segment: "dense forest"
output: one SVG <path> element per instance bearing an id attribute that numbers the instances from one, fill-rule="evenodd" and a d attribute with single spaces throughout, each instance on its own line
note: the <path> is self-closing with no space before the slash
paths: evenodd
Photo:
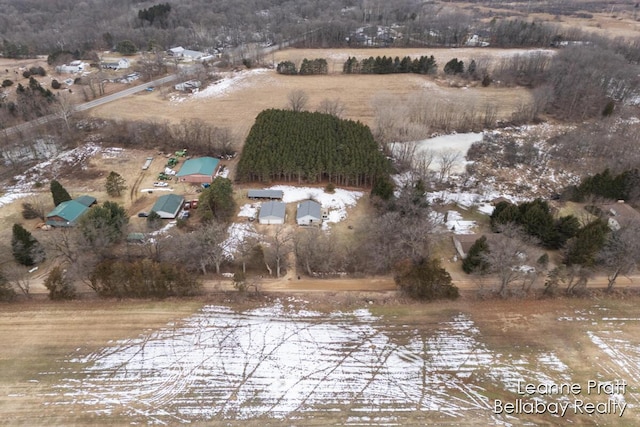
<path id="1" fill-rule="evenodd" d="M 259 114 L 247 138 L 237 171 L 237 178 L 242 181 L 303 180 L 314 182 L 325 180 L 341 185 L 370 186 L 375 179 L 388 174 L 388 162 L 378 147 L 368 127 L 358 122 L 340 119 L 329 114 L 270 109 Z"/>
<path id="2" fill-rule="evenodd" d="M 0 54 L 6 57 L 25 57 L 67 50 L 82 57 L 93 51 L 114 50 L 124 42 L 141 50 L 164 49 L 178 45 L 199 50 L 225 49 L 233 58 L 239 59 L 256 54 L 251 45 L 266 46 L 288 41 L 303 47 L 378 46 L 464 46 L 474 34 L 496 47 L 519 47 L 548 46 L 566 41 L 595 39 L 593 34 L 552 24 L 514 19 L 503 13 L 487 11 L 453 1 L 444 6 L 438 2 L 425 2 L 418 0 L 290 0 L 219 0 L 212 2 L 201 0 L 168 1 L 164 3 L 140 0 L 87 0 L 79 2 L 70 0 L 0 0 Z M 597 3 L 580 3 L 580 12 L 565 2 L 537 2 L 536 11 L 554 14 L 584 14 L 585 10 L 598 12 Z M 528 12 L 534 9 L 531 4 L 493 1 L 492 5 Z M 637 61 L 640 55 L 637 41 L 629 41 L 619 47 Z M 617 12 L 633 11 L 633 4 L 617 5 Z"/>

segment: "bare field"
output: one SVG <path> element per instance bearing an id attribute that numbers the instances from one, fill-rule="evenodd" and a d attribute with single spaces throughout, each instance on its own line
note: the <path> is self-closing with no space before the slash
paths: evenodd
<path id="1" fill-rule="evenodd" d="M 477 105 L 478 110 L 483 110 L 485 105 L 494 103 L 498 108 L 498 119 L 508 119 L 516 108 L 530 100 L 530 92 L 525 88 L 471 87 L 451 87 L 448 80 L 416 75 L 344 75 L 340 73 L 342 61 L 350 55 L 367 56 L 385 54 L 386 49 L 344 50 L 301 50 L 294 49 L 277 52 L 273 57 L 274 62 L 290 58 L 301 58 L 333 57 L 335 73 L 325 76 L 285 76 L 277 74 L 274 70 L 246 70 L 244 75 L 231 73 L 225 76 L 239 81 L 207 97 L 202 92 L 197 96 L 177 95 L 173 96 L 159 92 L 131 97 L 101 106 L 91 111 L 91 116 L 114 119 L 145 120 L 178 122 L 184 119 L 197 118 L 212 124 L 233 129 L 241 139 L 245 138 L 258 113 L 269 108 L 284 108 L 288 106 L 287 96 L 292 90 L 301 89 L 309 95 L 308 109 L 315 110 L 323 99 L 340 99 L 346 106 L 345 118 L 361 121 L 371 127 L 374 123 L 373 103 L 378 98 L 386 96 L 405 98 L 414 95 L 423 95 L 436 101 L 458 104 Z M 454 55 L 464 59 L 474 54 L 494 56 L 513 54 L 517 51 L 498 50 L 458 49 L 439 53 L 434 50 L 404 50 L 392 49 L 387 54 L 409 55 L 436 54 L 448 61 Z M 439 65 L 444 63 L 438 58 Z"/>
<path id="2" fill-rule="evenodd" d="M 249 301 L 112 302 L 88 301 L 61 304 L 31 303 L 9 306 L 0 313 L 0 339 L 13 345 L 0 347 L 0 414 L 4 425 L 104 425 L 149 423 L 211 425 L 280 425 L 293 422 L 297 425 L 553 425 L 569 422 L 573 425 L 637 425 L 638 417 L 640 366 L 638 299 L 559 299 L 539 301 L 488 301 L 464 300 L 434 304 L 408 304 L 356 292 L 340 300 L 330 294 L 307 294 L 303 299 L 287 297 Z M 511 415 L 495 413 L 495 401 L 512 402 L 520 397 L 529 402 L 534 397 L 517 395 L 517 381 L 535 383 L 578 383 L 584 390 L 577 395 L 536 395 L 544 402 L 568 402 L 572 404 L 563 418 L 548 413 Z M 622 418 L 615 414 L 579 414 L 574 409 L 575 398 L 600 404 L 611 398 L 629 404 Z M 630 384 L 624 393 L 587 395 L 584 389 L 590 380 L 603 382 L 623 380 Z"/>

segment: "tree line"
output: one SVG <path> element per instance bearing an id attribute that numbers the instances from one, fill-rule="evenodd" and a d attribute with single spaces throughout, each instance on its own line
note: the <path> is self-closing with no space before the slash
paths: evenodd
<path id="1" fill-rule="evenodd" d="M 429 56 L 421 56 L 412 60 L 410 56 L 406 56 L 401 59 L 397 56 L 395 58 L 384 56 L 371 57 L 360 60 L 354 57 L 349 57 L 343 65 L 343 73 L 348 74 L 383 74 L 402 73 L 435 74 L 437 71 L 437 64 L 433 55 Z"/>
<path id="2" fill-rule="evenodd" d="M 259 114 L 247 137 L 237 171 L 237 179 L 241 181 L 257 181 L 268 182 L 273 180 L 318 182 L 325 180 L 341 185 L 365 186 L 372 185 L 376 179 L 389 173 L 387 160 L 379 150 L 368 127 L 360 123 L 349 120 L 344 120 L 328 114 L 312 112 L 269 109 Z"/>
<path id="3" fill-rule="evenodd" d="M 283 61 L 277 64 L 276 70 L 279 74 L 290 75 L 309 75 L 328 74 L 328 65 L 326 59 L 322 58 L 319 58 L 311 60 L 304 58 L 300 66 L 299 72 L 296 66 L 292 61 Z"/>

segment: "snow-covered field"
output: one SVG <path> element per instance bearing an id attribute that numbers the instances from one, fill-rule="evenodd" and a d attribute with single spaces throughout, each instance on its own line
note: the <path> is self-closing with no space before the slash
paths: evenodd
<path id="1" fill-rule="evenodd" d="M 136 423 L 171 425 L 212 420 L 281 419 L 291 422 L 330 417 L 332 425 L 402 425 L 420 420 L 423 426 L 431 421 L 448 424 L 473 420 L 480 425 L 517 425 L 518 418 L 492 412 L 493 399 L 503 396 L 513 401 L 518 380 L 546 383 L 572 382 L 572 370 L 552 351 L 531 349 L 515 354 L 493 349 L 485 343 L 481 331 L 467 314 L 454 314 L 446 321 L 431 325 L 429 330 L 383 322 L 366 309 L 324 314 L 293 306 L 288 300 L 240 313 L 223 306 L 207 306 L 199 313 L 181 322 L 135 339 L 119 341 L 88 355 L 80 351 L 64 363 L 64 378 L 57 387 L 56 405 L 74 405 L 74 410 L 106 417 L 117 415 Z M 640 357 L 637 344 L 632 344 L 634 351 L 625 358 L 637 374 Z M 554 401 L 567 396 L 542 396 L 543 400 Z"/>
<path id="2" fill-rule="evenodd" d="M 272 71 L 268 69 L 259 68 L 250 70 L 235 72 L 221 73 L 223 78 L 215 82 L 204 89 L 197 92 L 191 95 L 192 98 L 197 99 L 216 97 L 222 97 L 233 91 L 238 90 L 244 87 L 248 87 L 254 85 L 256 76 L 263 75 L 263 77 Z M 275 80 L 271 79 L 273 84 Z"/>

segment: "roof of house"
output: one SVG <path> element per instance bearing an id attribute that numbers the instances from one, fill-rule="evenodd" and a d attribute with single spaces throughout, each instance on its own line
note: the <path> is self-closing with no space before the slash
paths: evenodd
<path id="1" fill-rule="evenodd" d="M 176 46 L 178 47 L 171 48 L 168 50 L 174 54 L 178 54 L 182 53 L 185 49 L 181 46 Z"/>
<path id="2" fill-rule="evenodd" d="M 284 194 L 282 190 L 259 190 L 253 189 L 248 191 L 248 198 L 261 198 L 278 199 L 282 199 Z"/>
<path id="3" fill-rule="evenodd" d="M 270 201 L 262 204 L 259 213 L 259 219 L 264 219 L 268 217 L 275 217 L 285 219 L 285 213 L 286 207 L 285 203 L 281 202 L 274 201 Z"/>
<path id="4" fill-rule="evenodd" d="M 156 202 L 153 206 L 151 210 L 157 213 L 161 212 L 165 212 L 169 213 L 176 214 L 181 207 L 184 200 L 184 196 L 173 194 L 169 194 L 160 196 Z"/>
<path id="5" fill-rule="evenodd" d="M 611 217 L 615 218 L 618 223 L 623 222 L 640 221 L 640 213 L 630 205 L 621 201 L 617 203 L 607 204 L 602 206 L 602 210 Z"/>
<path id="6" fill-rule="evenodd" d="M 219 160 L 211 157 L 199 157 L 201 158 L 196 158 L 185 161 L 179 172 L 175 175 L 179 177 L 191 175 L 205 175 L 212 176 L 215 172 L 219 164 Z"/>
<path id="7" fill-rule="evenodd" d="M 47 218 L 58 217 L 62 218 L 69 222 L 73 222 L 79 218 L 88 208 L 87 206 L 75 200 L 69 200 L 61 203 L 53 210 L 47 214 Z"/>
<path id="8" fill-rule="evenodd" d="M 76 201 L 88 207 L 89 207 L 96 203 L 97 199 L 94 197 L 87 195 L 83 195 L 73 199 Z"/>
<path id="9" fill-rule="evenodd" d="M 321 207 L 320 203 L 312 200 L 307 200 L 299 203 L 298 205 L 296 217 L 298 219 L 302 218 L 308 215 L 318 219 L 322 219 Z"/>

